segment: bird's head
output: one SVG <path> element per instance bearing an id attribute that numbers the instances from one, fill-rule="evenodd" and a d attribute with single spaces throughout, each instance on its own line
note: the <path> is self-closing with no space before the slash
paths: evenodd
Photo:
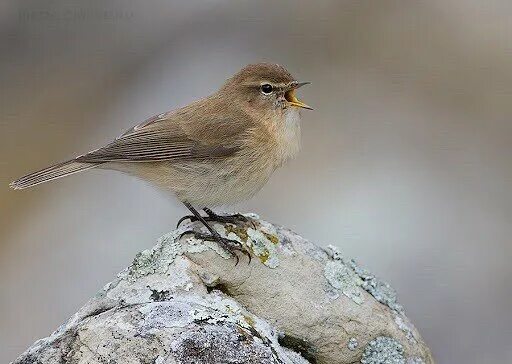
<path id="1" fill-rule="evenodd" d="M 300 87 L 310 82 L 299 82 L 283 67 L 277 64 L 265 63 L 254 64 L 248 65 L 242 69 L 227 81 L 220 91 L 234 102 L 243 104 L 241 106 L 257 112 L 264 113 L 286 112 L 289 111 L 296 112 L 298 109 L 303 108 L 312 110 L 312 108 L 301 101 L 296 96 L 296 90 Z"/>

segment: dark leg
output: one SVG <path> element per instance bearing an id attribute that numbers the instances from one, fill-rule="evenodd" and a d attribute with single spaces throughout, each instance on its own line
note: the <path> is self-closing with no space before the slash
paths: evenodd
<path id="1" fill-rule="evenodd" d="M 183 235 L 188 234 L 192 234 L 198 239 L 210 241 L 214 241 L 218 243 L 226 250 L 233 254 L 237 260 L 236 264 L 238 264 L 239 257 L 235 253 L 237 250 L 240 251 L 248 256 L 250 263 L 251 257 L 248 251 L 243 248 L 240 242 L 222 237 L 217 231 L 210 226 L 206 220 L 193 206 L 188 203 L 184 202 L 184 204 L 192 213 L 196 221 L 200 221 L 208 230 L 211 234 L 204 234 L 196 231 L 190 230 L 181 234 Z"/>

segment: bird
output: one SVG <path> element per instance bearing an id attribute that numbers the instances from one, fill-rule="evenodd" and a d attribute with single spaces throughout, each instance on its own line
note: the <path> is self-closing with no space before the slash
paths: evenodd
<path id="1" fill-rule="evenodd" d="M 296 90 L 310 82 L 298 82 L 285 67 L 272 63 L 248 64 L 231 77 L 215 92 L 184 107 L 158 114 L 134 126 L 105 146 L 22 177 L 10 184 L 13 189 L 24 189 L 63 177 L 96 168 L 118 171 L 147 181 L 161 189 L 172 192 L 193 213 L 181 219 L 178 225 L 186 218 L 200 221 L 210 233 L 187 231 L 199 239 L 214 241 L 233 254 L 241 249 L 239 242 L 221 236 L 208 222 L 214 221 L 233 222 L 246 219 L 243 215 L 217 215 L 211 208 L 231 205 L 251 198 L 264 186 L 275 170 L 297 155 L 300 149 L 301 109 L 313 109 L 296 97 Z M 207 216 L 201 215 L 198 209 L 203 209 Z"/>

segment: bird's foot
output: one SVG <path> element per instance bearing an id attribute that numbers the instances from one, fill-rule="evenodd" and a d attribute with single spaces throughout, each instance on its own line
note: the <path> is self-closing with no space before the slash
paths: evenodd
<path id="1" fill-rule="evenodd" d="M 205 211 L 207 215 L 203 220 L 210 222 L 229 223 L 234 225 L 245 224 L 249 222 L 253 225 L 253 228 L 255 228 L 254 222 L 249 218 L 239 213 L 230 215 L 219 215 L 215 213 L 211 210 L 207 208 L 202 209 Z M 199 220 L 193 215 L 186 215 L 181 218 L 177 224 L 177 228 L 185 221 L 189 219 L 191 223 Z"/>
<path id="2" fill-rule="evenodd" d="M 207 208 L 202 209 L 205 211 L 208 216 L 207 217 L 207 221 L 213 221 L 223 223 L 230 223 L 236 225 L 240 224 L 240 223 L 244 224 L 252 220 L 249 218 L 239 213 L 230 215 L 219 215 Z"/>
<path id="3" fill-rule="evenodd" d="M 227 251 L 235 257 L 237 266 L 239 262 L 239 258 L 236 252 L 238 251 L 244 254 L 248 257 L 250 264 L 251 260 L 251 256 L 248 250 L 244 248 L 242 244 L 239 241 L 230 239 L 223 237 L 218 234 L 207 234 L 192 230 L 189 230 L 182 233 L 179 237 L 189 234 L 193 235 L 198 240 L 217 242 L 223 249 Z"/>

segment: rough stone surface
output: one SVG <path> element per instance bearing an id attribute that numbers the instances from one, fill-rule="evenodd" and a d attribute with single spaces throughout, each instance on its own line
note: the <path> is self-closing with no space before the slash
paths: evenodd
<path id="1" fill-rule="evenodd" d="M 359 362 L 371 364 L 434 363 L 430 351 L 406 316 L 391 286 L 347 259 L 334 247 L 323 249 L 288 230 L 271 224 L 249 214 L 251 221 L 239 226 L 215 224 L 215 228 L 223 235 L 241 242 L 252 253 L 252 261 L 241 254 L 239 264 L 215 243 L 199 241 L 189 236 L 180 237 L 181 233 L 191 228 L 200 230 L 201 226 L 195 223 L 189 224 L 160 238 L 156 246 L 137 255 L 132 263 L 53 334 L 36 342 L 16 360 L 14 364 L 51 363 L 93 364 L 108 363 L 135 363 L 162 364 L 187 363 L 285 363 L 289 364 L 320 363 L 338 364 Z"/>

